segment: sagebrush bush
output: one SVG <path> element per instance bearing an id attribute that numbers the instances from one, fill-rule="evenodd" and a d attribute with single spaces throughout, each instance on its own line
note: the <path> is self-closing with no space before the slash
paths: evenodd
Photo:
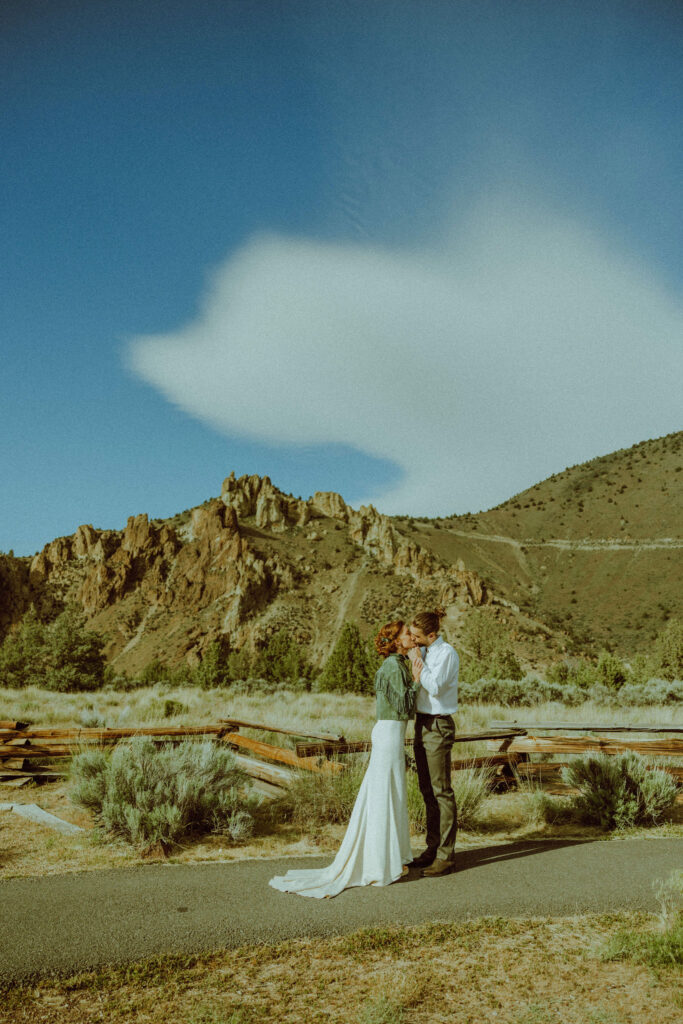
<path id="1" fill-rule="evenodd" d="M 597 705 L 610 708 L 683 703 L 683 681 L 676 680 L 650 679 L 645 684 L 626 683 L 617 689 L 595 682 L 588 686 L 574 682 L 563 683 L 559 681 L 566 676 L 553 665 L 549 680 L 528 676 L 521 680 L 486 678 L 481 678 L 474 682 L 459 682 L 459 699 L 466 704 L 496 704 L 512 707 L 532 707 L 552 701 L 574 708 L 590 700 Z"/>
<path id="2" fill-rule="evenodd" d="M 521 680 L 485 678 L 472 683 L 460 683 L 459 694 L 461 700 L 466 703 L 474 703 L 499 704 L 514 707 L 532 707 L 550 701 L 558 701 L 572 706 L 584 702 L 587 694 L 573 686 L 550 682 L 533 677 L 528 676 Z"/>
<path id="3" fill-rule="evenodd" d="M 368 764 L 369 754 L 358 754 L 347 757 L 345 772 L 324 774 L 305 772 L 297 773 L 285 796 L 278 802 L 277 813 L 284 813 L 297 825 L 310 827 L 333 823 L 345 824 L 349 819 Z M 488 781 L 490 770 L 473 768 L 453 773 L 453 784 L 458 812 L 458 823 L 464 827 L 471 827 L 482 804 L 489 792 Z M 408 770 L 407 775 L 407 799 L 410 824 L 413 831 L 422 831 L 425 827 L 425 807 L 414 770 Z"/>
<path id="4" fill-rule="evenodd" d="M 73 758 L 71 799 L 94 813 L 98 822 L 105 831 L 140 847 L 171 846 L 184 837 L 205 832 L 220 832 L 235 841 L 245 838 L 253 831 L 254 820 L 252 813 L 258 801 L 245 792 L 246 776 L 238 767 L 231 751 L 212 742 L 185 741 L 177 745 L 167 744 L 157 747 L 148 737 L 137 737 L 117 745 L 111 753 L 98 749 L 87 749 Z"/>
<path id="5" fill-rule="evenodd" d="M 572 804 L 578 818 L 586 824 L 595 824 L 605 829 L 616 829 L 640 825 L 654 825 L 659 823 L 676 798 L 681 785 L 667 772 L 650 764 L 647 760 L 636 753 L 629 752 L 613 755 L 598 753 L 585 755 L 572 761 L 562 771 L 564 782 L 580 791 L 573 799 Z"/>

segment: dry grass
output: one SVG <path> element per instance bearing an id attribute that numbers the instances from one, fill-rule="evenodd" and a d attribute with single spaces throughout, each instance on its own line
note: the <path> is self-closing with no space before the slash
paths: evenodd
<path id="1" fill-rule="evenodd" d="M 50 693 L 33 688 L 24 691 L 0 690 L 0 718 L 31 720 L 36 725 L 76 726 L 85 718 L 97 718 L 107 726 L 160 724 L 199 725 L 230 716 L 267 723 L 275 720 L 274 697 L 256 694 L 231 698 L 229 692 L 155 686 L 128 693 L 104 690 L 89 695 Z M 91 832 L 78 836 L 65 836 L 5 812 L 0 815 L 1 838 L 0 877 L 18 877 L 139 864 L 141 856 L 122 844 L 96 842 Z M 519 792 L 486 798 L 475 824 L 460 832 L 458 842 L 461 848 L 524 838 L 605 836 L 599 831 L 557 821 L 548 823 L 540 812 L 540 796 L 530 785 Z M 177 862 L 228 861 L 253 857 L 299 856 L 336 850 L 345 826 L 329 825 L 312 830 L 263 820 L 256 835 L 242 844 L 228 845 L 223 837 L 209 836 L 187 845 L 171 858 Z M 349 739 L 367 739 L 374 722 L 374 700 L 352 695 L 278 693 L 277 720 L 281 726 L 344 734 Z M 588 705 L 573 709 L 550 703 L 529 710 L 477 705 L 463 706 L 457 716 L 457 727 L 460 732 L 484 729 L 491 720 L 519 717 L 524 723 L 559 721 L 664 724 L 683 724 L 683 708 L 620 709 L 610 712 Z M 0 785 L 0 802 L 36 803 L 61 817 L 91 829 L 92 819 L 70 804 L 66 782 L 16 790 Z M 623 835 L 683 836 L 683 805 L 679 805 L 668 824 L 652 829 L 631 830 Z M 485 744 L 461 744 L 457 755 L 464 757 L 488 753 Z M 166 701 L 174 701 L 187 710 L 166 719 Z M 293 745 L 294 738 L 281 736 L 275 742 Z"/>
<path id="2" fill-rule="evenodd" d="M 82 974 L 71 979 L 49 980 L 5 992 L 0 1011 L 1 1024 L 85 1024 L 105 1020 L 144 1024 L 303 1024 L 493 1024 L 675 1024 L 683 1011 L 683 982 L 679 971 L 653 969 L 628 961 L 606 961 L 601 954 L 611 938 L 624 930 L 646 931 L 656 926 L 652 916 L 625 914 L 615 916 L 521 921 L 494 919 L 406 928 L 369 929 L 339 938 L 292 941 L 278 946 L 257 946 L 199 956 L 169 958 Z"/>
<path id="3" fill-rule="evenodd" d="M 125 693 L 106 688 L 90 694 L 55 693 L 32 687 L 22 690 L 0 689 L 0 717 L 10 719 L 23 719 L 42 726 L 79 726 L 86 719 L 98 719 L 104 726 L 197 725 L 211 723 L 230 716 L 267 723 L 275 720 L 282 726 L 344 735 L 350 740 L 367 738 L 374 723 L 374 698 L 350 694 L 278 692 L 277 697 L 268 694 L 230 695 L 230 689 L 203 690 L 192 687 L 171 687 L 158 684 Z M 461 732 L 484 728 L 493 720 L 518 720 L 524 723 L 546 722 L 603 723 L 615 725 L 659 724 L 683 726 L 683 706 L 606 709 L 588 702 L 576 708 L 568 708 L 555 701 L 532 708 L 511 708 L 499 705 L 463 705 L 456 715 L 456 727 Z M 486 751 L 479 745 L 465 744 L 457 746 L 462 756 Z M 166 702 L 175 701 L 183 710 L 166 717 Z"/>

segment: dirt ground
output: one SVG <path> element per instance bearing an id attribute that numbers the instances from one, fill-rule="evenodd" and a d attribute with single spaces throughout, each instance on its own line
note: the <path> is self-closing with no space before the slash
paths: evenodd
<path id="1" fill-rule="evenodd" d="M 8 1024 L 71 1024 L 123 1020 L 132 1024 L 302 1024 L 442 1024 L 678 1024 L 683 1014 L 683 978 L 679 969 L 654 969 L 627 961 L 606 962 L 601 955 L 608 939 L 619 931 L 655 929 L 656 921 L 647 915 L 622 914 L 613 916 L 513 921 L 492 918 L 457 924 L 435 924 L 413 928 L 369 929 L 340 938 L 292 941 L 278 946 L 259 946 L 192 957 L 168 958 L 117 969 L 90 972 L 71 979 L 49 980 L 3 993 L 0 1003 L 0 1023 Z"/>

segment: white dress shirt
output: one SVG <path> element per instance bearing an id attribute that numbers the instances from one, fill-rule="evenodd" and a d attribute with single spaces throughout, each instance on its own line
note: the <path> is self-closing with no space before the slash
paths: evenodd
<path id="1" fill-rule="evenodd" d="M 430 646 L 421 648 L 421 653 L 424 664 L 421 675 L 416 707 L 418 712 L 435 715 L 454 714 L 457 710 L 458 704 L 457 695 L 458 687 L 459 657 L 454 648 L 438 636 Z"/>

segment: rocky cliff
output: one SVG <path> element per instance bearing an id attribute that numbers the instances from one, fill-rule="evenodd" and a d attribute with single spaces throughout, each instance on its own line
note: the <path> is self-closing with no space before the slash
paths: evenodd
<path id="1" fill-rule="evenodd" d="M 217 636 L 227 636 L 233 645 L 257 644 L 283 624 L 312 649 L 314 656 L 324 657 L 346 617 L 371 624 L 400 607 L 446 603 L 456 619 L 465 607 L 497 601 L 480 577 L 462 564 L 451 566 L 397 530 L 392 521 L 371 506 L 352 509 L 338 493 L 320 491 L 305 501 L 280 492 L 267 477 L 230 475 L 223 483 L 221 495 L 166 521 L 150 521 L 145 513 L 130 517 L 124 531 L 100 530 L 81 524 L 73 535 L 55 539 L 32 559 L 0 558 L 0 628 L 5 632 L 33 602 L 42 618 L 52 619 L 68 600 L 81 605 L 92 628 L 106 635 L 108 657 L 122 668 L 135 672 L 151 659 L 195 662 Z"/>

